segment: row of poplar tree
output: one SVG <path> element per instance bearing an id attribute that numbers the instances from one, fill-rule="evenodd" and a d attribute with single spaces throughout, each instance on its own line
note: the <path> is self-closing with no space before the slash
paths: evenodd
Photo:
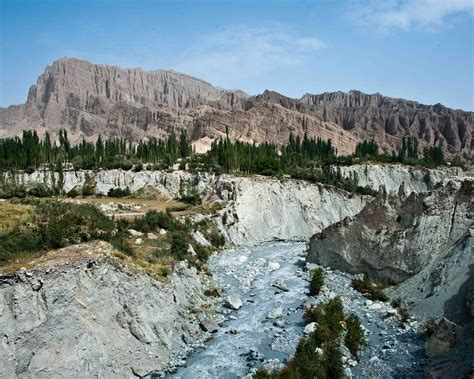
<path id="1" fill-rule="evenodd" d="M 421 163 L 436 165 L 445 163 L 442 149 L 438 147 L 425 147 L 423 159 L 418 157 L 418 140 L 414 137 L 404 137 L 398 154 L 394 152 L 390 155 L 379 155 L 379 145 L 373 141 L 364 141 L 358 144 L 353 156 L 345 157 L 338 157 L 337 152 L 330 139 L 326 141 L 319 138 L 310 138 L 305 134 L 302 138 L 290 134 L 288 143 L 282 147 L 269 143 L 256 144 L 230 140 L 228 136 L 215 141 L 207 153 L 199 156 L 195 154 L 184 130 L 177 136 L 173 133 L 166 139 L 151 139 L 134 143 L 121 138 L 104 139 L 99 136 L 95 143 L 84 140 L 72 146 L 65 130 L 59 130 L 58 142 L 53 142 L 48 132 L 41 140 L 35 131 L 24 131 L 22 137 L 0 139 L 0 170 L 22 170 L 33 171 L 41 167 L 55 167 L 67 162 L 77 169 L 108 168 L 118 168 L 129 169 L 142 163 L 155 164 L 157 168 L 168 168 L 180 158 L 187 158 L 193 168 L 214 169 L 227 173 L 236 172 L 270 175 L 281 173 L 290 175 L 300 168 L 312 168 L 338 163 L 351 164 L 356 159 L 371 159 L 384 162 Z"/>

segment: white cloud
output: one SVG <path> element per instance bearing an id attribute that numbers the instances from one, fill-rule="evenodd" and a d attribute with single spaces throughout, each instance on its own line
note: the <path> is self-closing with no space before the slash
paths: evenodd
<path id="1" fill-rule="evenodd" d="M 474 10 L 474 0 L 361 0 L 356 0 L 350 11 L 350 16 L 367 25 L 374 25 L 383 30 L 388 31 L 396 29 L 406 31 L 415 29 L 428 30 L 436 30 L 448 24 L 448 20 L 452 20 L 454 16 L 464 15 L 466 14 L 472 17 Z"/>
<path id="2" fill-rule="evenodd" d="M 285 25 L 277 25 L 254 27 L 243 25 L 234 25 L 197 37 L 193 48 L 186 50 L 179 58 L 179 62 L 173 65 L 177 70 L 195 75 L 217 83 L 228 83 L 230 77 L 234 83 L 239 77 L 247 79 L 269 73 L 284 67 L 298 66 L 303 63 L 315 52 L 325 47 L 324 43 L 316 37 L 304 35 Z"/>

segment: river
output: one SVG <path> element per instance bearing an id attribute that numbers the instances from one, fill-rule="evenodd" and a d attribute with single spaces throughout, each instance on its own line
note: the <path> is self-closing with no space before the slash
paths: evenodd
<path id="1" fill-rule="evenodd" d="M 225 294 L 238 293 L 244 305 L 237 311 L 228 311 L 225 322 L 207 345 L 206 349 L 199 350 L 189 357 L 186 367 L 179 368 L 177 372 L 168 377 L 172 378 L 194 379 L 201 378 L 235 378 L 245 376 L 253 365 L 258 363 L 259 358 L 285 360 L 294 349 L 304 327 L 302 316 L 301 306 L 307 298 L 308 285 L 307 276 L 303 271 L 305 260 L 304 255 L 305 243 L 279 243 L 262 245 L 249 249 L 228 250 L 212 256 L 208 263 L 209 268 L 225 290 Z M 284 328 L 272 325 L 276 320 L 267 319 L 268 313 L 278 307 L 283 309 L 283 316 L 278 322 L 285 322 Z M 288 287 L 287 293 L 271 285 L 278 280 L 283 281 Z M 246 354 L 252 350 L 257 359 L 248 360 Z M 280 268 L 273 271 L 270 262 L 279 264 Z M 231 330 L 238 332 L 232 335 Z"/>
<path id="2" fill-rule="evenodd" d="M 252 368 L 261 366 L 263 361 L 268 365 L 275 367 L 285 361 L 293 352 L 305 326 L 302 317 L 302 309 L 310 303 L 318 303 L 340 295 L 346 314 L 354 313 L 359 317 L 367 335 L 369 346 L 361 352 L 359 359 L 349 356 L 343 357 L 346 377 L 365 378 L 395 378 L 402 377 L 423 378 L 424 356 L 418 321 L 413 320 L 402 327 L 389 303 L 373 302 L 369 301 L 351 287 L 352 276 L 329 268 L 325 269 L 325 283 L 319 296 L 309 298 L 307 294 L 309 287 L 308 274 L 305 270 L 305 243 L 273 243 L 254 247 L 228 250 L 214 255 L 209 259 L 208 266 L 225 291 L 223 295 L 238 293 L 244 305 L 237 311 L 224 308 L 223 313 L 225 320 L 203 349 L 198 350 L 186 360 L 186 366 L 179 369 L 168 378 L 194 379 L 250 377 Z M 283 309 L 282 318 L 268 319 L 268 313 L 277 308 Z M 275 281 L 287 287 L 287 292 L 275 287 Z"/>

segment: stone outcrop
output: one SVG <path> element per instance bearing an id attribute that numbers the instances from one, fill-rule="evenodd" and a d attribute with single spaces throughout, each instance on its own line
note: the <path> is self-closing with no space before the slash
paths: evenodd
<path id="1" fill-rule="evenodd" d="M 445 318 L 442 318 L 437 324 L 433 326 L 434 329 L 432 334 L 428 337 L 426 341 L 425 348 L 426 355 L 430 358 L 438 357 L 448 352 L 450 348 L 454 346 L 460 339 L 463 332 L 463 328 L 459 326 Z"/>
<path id="2" fill-rule="evenodd" d="M 465 178 L 459 182 L 453 182 L 441 189 L 426 193 L 406 195 L 402 187 L 397 195 L 388 195 L 384 190 L 358 214 L 331 226 L 311 238 L 308 260 L 353 273 L 366 272 L 373 276 L 389 278 L 392 282 L 400 282 L 418 273 L 428 265 L 446 255 L 449 250 L 469 229 L 472 223 L 473 212 L 472 197 L 472 178 Z"/>
<path id="3" fill-rule="evenodd" d="M 465 232 L 447 251 L 445 255 L 427 264 L 420 273 L 402 283 L 391 292 L 391 296 L 403 299 L 404 303 L 409 307 L 411 313 L 421 317 L 429 316 L 438 318 L 445 317 L 452 321 L 462 324 L 474 319 L 474 313 L 472 313 L 472 302 L 471 297 L 474 292 L 474 254 L 473 250 L 474 242 L 474 228 Z"/>
<path id="4" fill-rule="evenodd" d="M 344 177 L 353 178 L 357 180 L 359 186 L 364 187 L 368 187 L 377 191 L 382 185 L 388 193 L 397 193 L 402 185 L 406 194 L 425 192 L 447 184 L 450 181 L 456 181 L 467 175 L 461 168 L 453 167 L 444 167 L 433 169 L 403 165 L 359 164 L 354 165 L 341 167 L 341 173 Z"/>
<path id="5" fill-rule="evenodd" d="M 0 327 L 2 334 L 0 345 L 0 378 L 65 377 L 126 377 L 141 376 L 156 370 L 165 369 L 190 349 L 189 344 L 203 339 L 205 335 L 199 326 L 200 322 L 208 319 L 207 313 L 213 308 L 202 307 L 210 300 L 204 294 L 204 290 L 210 286 L 211 278 L 183 265 L 178 265 L 167 282 L 158 282 L 147 275 L 121 265 L 107 255 L 113 249 L 107 242 L 95 242 L 74 247 L 83 250 L 82 259 L 49 261 L 30 271 L 0 276 Z M 69 247 L 58 251 L 58 256 L 67 256 Z M 77 257 L 82 255 L 76 250 L 72 256 Z"/>
<path id="6" fill-rule="evenodd" d="M 63 58 L 52 63 L 30 89 L 26 104 L 0 108 L 0 137 L 19 135 L 24 129 L 35 129 L 41 134 L 48 130 L 55 138 L 60 128 L 67 129 L 73 142 L 83 137 L 92 141 L 100 135 L 135 139 L 168 136 L 172 131 L 186 130 L 199 152 L 209 149 L 211 141 L 222 136 L 228 131 L 231 138 L 251 142 L 272 142 L 280 145 L 287 142 L 290 133 L 332 140 L 339 154 L 352 154 L 358 141 L 373 138 L 387 154 L 399 149 L 403 135 L 419 137 L 421 150 L 426 145 L 440 145 L 447 155 L 462 154 L 467 159 L 472 159 L 473 113 L 447 108 L 439 104 L 430 106 L 410 101 L 385 97 L 379 94 L 367 95 L 357 91 L 328 93 L 317 95 L 306 94 L 300 99 L 292 99 L 272 91 L 250 97 L 241 91 L 228 91 L 217 88 L 199 79 L 171 71 L 145 71 L 138 68 L 128 69 L 92 63 L 76 59 Z"/>

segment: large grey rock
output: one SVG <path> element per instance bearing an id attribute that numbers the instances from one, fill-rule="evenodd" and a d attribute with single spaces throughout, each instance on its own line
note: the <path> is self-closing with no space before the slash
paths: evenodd
<path id="1" fill-rule="evenodd" d="M 207 319 L 201 321 L 200 326 L 203 330 L 208 332 L 213 333 L 217 332 L 219 329 L 219 325 L 215 322 L 211 320 Z"/>
<path id="2" fill-rule="evenodd" d="M 426 355 L 430 358 L 435 358 L 448 352 L 450 348 L 454 346 L 460 339 L 462 335 L 463 331 L 462 327 L 452 322 L 445 318 L 443 318 L 434 326 L 434 330 L 432 335 L 427 338 L 425 345 L 425 351 Z"/>
<path id="3" fill-rule="evenodd" d="M 269 313 L 268 312 L 267 319 L 274 320 L 272 319 L 277 319 L 283 317 L 283 309 L 280 307 L 279 307 L 272 309 Z"/>
<path id="4" fill-rule="evenodd" d="M 225 305 L 229 308 L 236 310 L 240 309 L 242 306 L 242 301 L 239 295 L 237 294 L 229 294 L 225 299 Z"/>

